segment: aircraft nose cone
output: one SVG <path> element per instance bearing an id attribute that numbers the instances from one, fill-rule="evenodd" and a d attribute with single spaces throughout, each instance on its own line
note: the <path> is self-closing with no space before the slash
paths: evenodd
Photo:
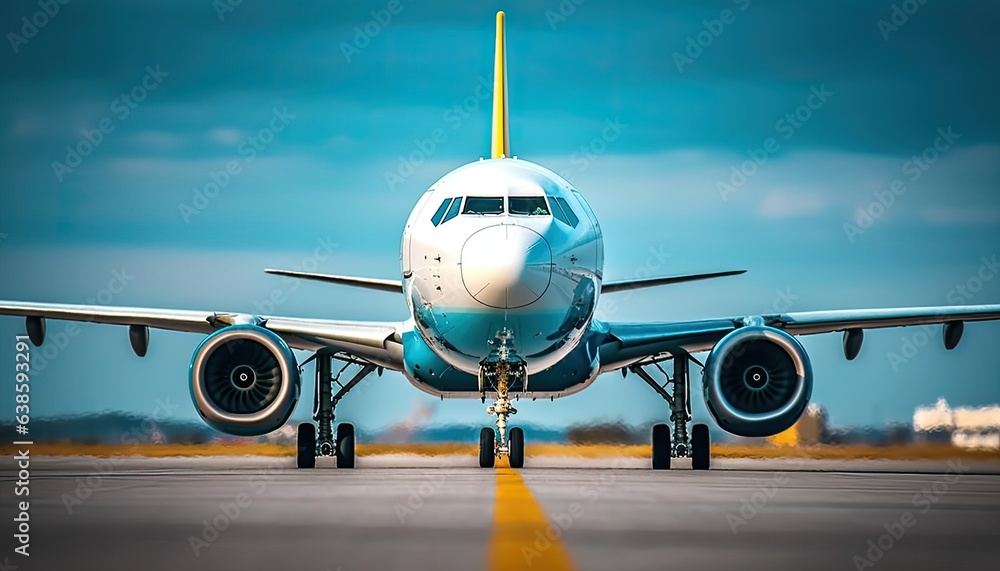
<path id="1" fill-rule="evenodd" d="M 513 225 L 498 225 L 485 228 L 472 235 L 463 246 L 461 258 L 461 271 L 465 287 L 474 299 L 489 307 L 510 309 L 527 306 L 540 298 L 550 283 L 552 258 L 550 246 L 542 236 L 530 229 Z"/>

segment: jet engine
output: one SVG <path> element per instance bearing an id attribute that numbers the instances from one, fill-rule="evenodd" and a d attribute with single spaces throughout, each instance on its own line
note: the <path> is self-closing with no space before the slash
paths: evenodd
<path id="1" fill-rule="evenodd" d="M 709 354 L 703 372 L 703 385 L 708 409 L 721 427 L 731 433 L 742 436 L 757 437 L 774 435 L 788 429 L 799 419 L 810 399 L 813 382 L 812 368 L 807 353 L 795 337 L 779 329 L 758 325 L 753 325 L 734 330 L 719 341 Z"/>
<path id="2" fill-rule="evenodd" d="M 300 377 L 294 354 L 277 334 L 256 325 L 232 325 L 207 336 L 196 349 L 190 365 L 190 378 L 192 399 L 203 420 L 211 427 L 222 432 L 242 436 L 254 436 L 268 433 L 282 426 L 290 416 L 299 397 Z"/>

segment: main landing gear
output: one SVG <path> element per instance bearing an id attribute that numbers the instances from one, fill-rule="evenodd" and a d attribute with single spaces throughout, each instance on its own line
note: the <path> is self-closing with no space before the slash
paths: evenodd
<path id="1" fill-rule="evenodd" d="M 511 335 L 505 330 L 499 334 L 493 344 L 498 346 L 480 363 L 479 388 L 485 403 L 487 389 L 496 393 L 494 404 L 487 408 L 487 413 L 496 416 L 496 429 L 485 427 L 480 431 L 479 450 L 479 463 L 481 468 L 493 468 L 497 458 L 507 455 L 510 468 L 522 468 L 524 463 L 524 431 L 519 427 L 511 427 L 508 440 L 507 429 L 508 417 L 516 414 L 517 410 L 512 404 L 508 394 L 513 390 L 525 391 L 527 386 L 526 362 L 509 345 Z"/>
<path id="2" fill-rule="evenodd" d="M 660 423 L 652 427 L 652 469 L 657 470 L 670 469 L 672 458 L 690 457 L 693 470 L 708 470 L 710 466 L 710 440 L 708 426 L 704 424 L 694 424 L 689 439 L 688 426 L 691 420 L 690 401 L 689 365 L 692 358 L 689 354 L 680 352 L 669 357 L 673 360 L 673 377 L 667 374 L 657 361 L 635 364 L 627 369 L 636 374 L 652 388 L 668 403 L 671 413 L 670 418 L 671 424 Z M 645 367 L 655 367 L 667 380 L 662 384 L 649 374 Z"/>
<path id="3" fill-rule="evenodd" d="M 335 408 L 341 399 L 363 379 L 377 369 L 381 375 L 381 369 L 370 363 L 352 358 L 320 353 L 315 354 L 316 363 L 316 376 L 313 413 L 313 419 L 316 423 L 303 423 L 298 426 L 297 441 L 297 468 L 315 468 L 316 456 L 335 457 L 337 468 L 355 468 L 355 432 L 353 424 L 343 422 L 337 425 L 334 433 Z M 340 381 L 341 377 L 352 364 L 360 368 L 345 384 Z M 333 376 L 332 371 L 332 362 L 334 358 L 343 361 L 345 365 Z M 339 389 L 334 395 L 333 390 L 334 383 Z"/>

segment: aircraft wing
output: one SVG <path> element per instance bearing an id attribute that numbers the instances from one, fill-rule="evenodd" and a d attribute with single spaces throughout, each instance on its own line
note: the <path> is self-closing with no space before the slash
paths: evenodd
<path id="1" fill-rule="evenodd" d="M 403 292 L 403 283 L 399 280 L 392 280 L 323 274 L 294 271 L 289 270 L 265 269 L 266 273 L 283 276 L 324 282 L 383 291 L 399 293 Z"/>
<path id="2" fill-rule="evenodd" d="M 684 351 L 688 353 L 709 350 L 729 332 L 758 321 L 757 317 L 735 317 L 707 320 L 680 322 L 606 323 L 600 325 L 606 330 L 607 335 L 601 349 L 602 371 L 614 370 L 642 360 L 670 352 Z M 806 335 L 858 329 L 867 329 L 977 321 L 1000 320 L 1000 305 L 979 305 L 975 306 L 950 306 L 907 308 L 818 311 L 762 315 L 758 320 L 764 325 L 784 330 L 795 335 Z"/>
<path id="3" fill-rule="evenodd" d="M 208 334 L 227 326 L 239 323 L 255 323 L 276 333 L 292 348 L 314 351 L 326 348 L 365 358 L 390 369 L 400 369 L 402 365 L 401 335 L 403 322 L 368 322 L 313 319 L 273 316 L 258 316 L 241 313 L 85 305 L 0 301 L 0 315 L 6 315 L 109 324 L 145 326 L 152 328 Z"/>
<path id="4" fill-rule="evenodd" d="M 630 280 L 604 283 L 601 288 L 602 293 L 614 293 L 636 289 L 696 281 L 744 274 L 747 270 L 733 270 L 729 271 L 697 274 Z"/>

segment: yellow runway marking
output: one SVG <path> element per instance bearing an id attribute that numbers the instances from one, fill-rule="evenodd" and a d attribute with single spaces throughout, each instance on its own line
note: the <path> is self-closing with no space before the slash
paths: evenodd
<path id="1" fill-rule="evenodd" d="M 516 571 L 521 570 L 570 571 L 575 569 L 568 550 L 561 540 L 563 530 L 549 520 L 518 472 L 509 468 L 498 468 L 496 472 L 496 493 L 494 505 L 494 526 L 489 546 L 487 566 L 488 571 Z"/>

